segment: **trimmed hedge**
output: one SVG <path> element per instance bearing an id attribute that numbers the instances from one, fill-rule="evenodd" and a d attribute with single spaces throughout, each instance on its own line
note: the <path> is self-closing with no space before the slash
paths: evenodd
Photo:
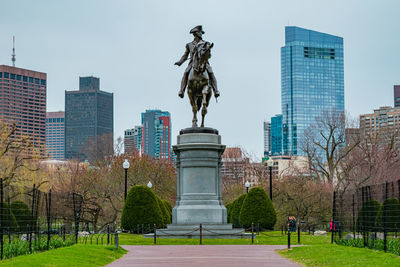
<path id="1" fill-rule="evenodd" d="M 121 225 L 124 230 L 132 231 L 136 229 L 137 225 L 142 224 L 146 225 L 149 224 L 163 225 L 163 221 L 162 212 L 157 201 L 158 197 L 153 193 L 153 191 L 146 186 L 141 185 L 139 186 L 133 186 L 129 191 L 123 208 L 121 220 Z"/>
<path id="2" fill-rule="evenodd" d="M 250 227 L 252 223 L 258 224 L 263 228 L 269 229 L 273 229 L 277 219 L 276 212 L 270 199 L 267 195 L 264 189 L 257 187 L 253 187 L 249 192 L 244 200 L 240 213 L 239 222 L 246 228 Z"/>
<path id="3" fill-rule="evenodd" d="M 4 230 L 2 231 L 9 231 L 7 230 L 14 231 L 17 229 L 18 225 L 16 219 L 14 215 L 10 209 L 10 207 L 8 204 L 8 203 L 3 202 L 3 211 L 2 209 L 4 224 L 0 227 Z"/>
<path id="4" fill-rule="evenodd" d="M 357 219 L 356 224 L 357 231 L 374 231 L 376 230 L 376 226 L 375 224 L 378 213 L 381 207 L 381 204 L 376 200 L 370 200 L 365 202 L 363 206 L 360 208 Z"/>
<path id="5" fill-rule="evenodd" d="M 232 204 L 230 215 L 230 222 L 234 225 L 238 225 L 240 224 L 239 220 L 240 212 L 243 202 L 247 195 L 246 194 L 242 194 L 244 195 L 239 196 Z"/>
<path id="6" fill-rule="evenodd" d="M 384 208 L 386 208 L 386 221 L 385 225 L 388 230 L 391 231 L 395 231 L 400 225 L 400 207 L 399 202 L 396 198 L 392 198 L 384 201 L 380 208 L 376 218 L 376 226 L 379 230 L 384 228 L 383 217 Z"/>
<path id="7" fill-rule="evenodd" d="M 11 209 L 12 213 L 15 217 L 19 232 L 25 232 L 29 231 L 30 226 L 32 223 L 32 219 L 31 212 L 28 206 L 22 201 L 15 201 L 11 203 Z"/>

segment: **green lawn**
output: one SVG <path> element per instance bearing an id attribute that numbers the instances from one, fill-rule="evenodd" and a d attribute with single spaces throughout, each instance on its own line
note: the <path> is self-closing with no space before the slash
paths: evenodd
<path id="1" fill-rule="evenodd" d="M 263 232 L 255 237 L 254 244 L 265 245 L 287 245 L 287 235 L 281 235 L 281 231 L 274 231 L 272 232 Z M 153 238 L 144 238 L 143 235 L 131 234 L 119 234 L 119 241 L 121 245 L 153 245 Z M 239 244 L 244 245 L 251 244 L 251 238 L 246 239 L 203 239 L 202 244 L 207 245 L 230 245 Z M 177 239 L 161 238 L 157 238 L 157 245 L 199 245 L 199 239 Z M 301 243 L 299 244 L 305 245 L 322 244 L 330 242 L 330 236 L 317 236 L 309 235 L 306 233 L 302 233 L 301 238 Z M 297 233 L 292 233 L 291 238 L 291 245 L 297 245 Z"/>
<path id="2" fill-rule="evenodd" d="M 19 256 L 12 259 L 1 261 L 0 266 L 66 266 L 103 266 L 119 258 L 127 251 L 121 248 L 117 250 L 113 246 L 90 245 L 78 245 L 60 248 L 36 254 Z"/>
<path id="3" fill-rule="evenodd" d="M 361 248 L 350 247 L 333 244 L 322 244 L 310 246 L 296 247 L 288 251 L 288 249 L 277 251 L 283 256 L 306 266 L 339 266 L 341 267 L 348 266 L 400 266 L 400 258 L 393 254 Z"/>

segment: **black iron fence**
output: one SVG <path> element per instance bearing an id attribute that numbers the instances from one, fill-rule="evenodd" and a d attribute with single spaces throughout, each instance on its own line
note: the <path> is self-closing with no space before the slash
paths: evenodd
<path id="1" fill-rule="evenodd" d="M 351 190 L 334 192 L 332 218 L 330 225 L 330 229 L 333 233 L 331 241 L 339 244 L 359 247 L 363 247 L 386 251 L 400 255 L 400 205 L 399 201 L 400 197 L 400 180 L 394 182 L 390 182 L 358 188 Z"/>
<path id="2" fill-rule="evenodd" d="M 37 252 L 70 245 L 77 243 L 106 244 L 112 244 L 115 240 L 114 234 L 115 230 L 115 224 L 108 225 L 100 231 L 95 232 L 93 227 L 82 217 L 83 197 L 75 193 L 64 193 L 40 190 L 34 185 L 30 188 L 4 185 L 0 178 L 0 259 L 6 259 L 20 255 L 33 253 Z"/>

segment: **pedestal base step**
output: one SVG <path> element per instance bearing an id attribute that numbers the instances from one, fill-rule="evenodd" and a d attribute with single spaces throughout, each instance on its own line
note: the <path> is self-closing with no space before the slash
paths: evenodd
<path id="1" fill-rule="evenodd" d="M 245 233 L 245 229 L 233 229 L 231 224 L 203 224 L 202 227 L 202 238 L 213 238 L 224 239 L 247 238 L 251 238 L 251 233 Z M 200 225 L 185 225 L 171 224 L 167 225 L 167 229 L 157 229 L 156 232 L 157 238 L 200 238 Z M 143 237 L 153 238 L 155 234 L 147 234 Z"/>

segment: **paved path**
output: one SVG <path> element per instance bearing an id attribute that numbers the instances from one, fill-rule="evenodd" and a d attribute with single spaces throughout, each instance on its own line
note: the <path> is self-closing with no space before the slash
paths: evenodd
<path id="1" fill-rule="evenodd" d="M 121 246 L 129 251 L 121 258 L 107 266 L 188 266 L 192 267 L 199 266 L 205 267 L 222 266 L 301 266 L 282 257 L 273 250 L 287 248 L 283 245 L 195 245 L 183 245 L 175 246 L 171 245 L 149 246 L 134 246 L 127 245 Z"/>

